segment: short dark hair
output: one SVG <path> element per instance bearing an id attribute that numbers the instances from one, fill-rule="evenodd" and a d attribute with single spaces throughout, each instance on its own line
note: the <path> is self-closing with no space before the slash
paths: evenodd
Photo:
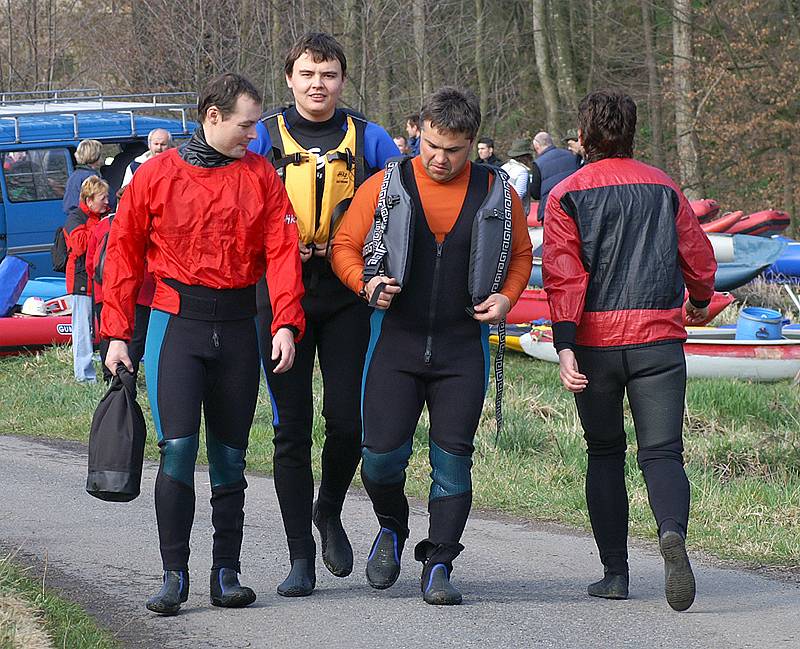
<path id="1" fill-rule="evenodd" d="M 484 144 L 491 148 L 494 148 L 494 141 L 492 138 L 488 137 L 482 137 L 477 141 L 477 145 Z"/>
<path id="2" fill-rule="evenodd" d="M 407 143 L 407 137 L 403 135 L 397 135 L 392 138 L 394 139 L 401 139 L 405 142 Z"/>
<path id="3" fill-rule="evenodd" d="M 589 93 L 581 101 L 578 108 L 578 122 L 580 127 L 587 161 L 592 162 L 608 158 L 632 158 L 637 118 L 637 108 L 633 99 L 623 92 L 616 90 L 600 90 Z"/>
<path id="4" fill-rule="evenodd" d="M 406 118 L 407 123 L 411 124 L 412 126 L 419 127 L 420 123 L 420 117 L 419 113 L 413 113 L 409 115 L 408 114 L 407 120 Z"/>
<path id="5" fill-rule="evenodd" d="M 446 86 L 438 90 L 426 99 L 420 113 L 420 118 L 423 123 L 428 121 L 437 129 L 454 133 L 463 133 L 470 140 L 474 139 L 480 127 L 481 115 L 478 98 L 473 92 Z"/>
<path id="6" fill-rule="evenodd" d="M 244 95 L 249 97 L 258 103 L 262 103 L 262 97 L 256 88 L 248 79 L 241 75 L 233 73 L 223 73 L 208 81 L 198 97 L 198 122 L 203 123 L 210 107 L 216 106 L 222 114 L 223 119 L 232 112 L 239 97 Z"/>
<path id="7" fill-rule="evenodd" d="M 343 77 L 346 77 L 347 62 L 343 47 L 333 36 L 323 32 L 308 32 L 299 38 L 292 46 L 286 56 L 284 70 L 286 77 L 292 76 L 294 63 L 307 51 L 315 63 L 336 60 L 340 62 Z"/>

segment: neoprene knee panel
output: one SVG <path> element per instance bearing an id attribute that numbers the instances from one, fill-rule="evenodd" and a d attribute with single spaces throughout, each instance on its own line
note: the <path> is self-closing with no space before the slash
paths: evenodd
<path id="1" fill-rule="evenodd" d="M 369 480 L 378 484 L 395 484 L 405 479 L 405 473 L 411 453 L 413 440 L 409 439 L 407 443 L 396 449 L 385 453 L 374 453 L 366 448 L 362 448 L 362 470 Z"/>
<path id="2" fill-rule="evenodd" d="M 430 500 L 463 494 L 471 491 L 471 474 L 472 460 L 471 455 L 467 456 L 455 455 L 444 450 L 430 440 L 429 458 L 432 469 L 431 473 L 432 483 L 430 491 Z"/>
<path id="3" fill-rule="evenodd" d="M 162 440 L 160 447 L 163 472 L 170 477 L 193 488 L 194 484 L 194 472 L 198 448 L 199 436 L 195 434 L 179 438 Z"/>
<path id="4" fill-rule="evenodd" d="M 222 443 L 210 433 L 207 437 L 207 450 L 209 465 L 209 470 L 212 489 L 225 485 L 235 484 L 244 480 L 245 458 L 245 450 L 228 446 Z"/>

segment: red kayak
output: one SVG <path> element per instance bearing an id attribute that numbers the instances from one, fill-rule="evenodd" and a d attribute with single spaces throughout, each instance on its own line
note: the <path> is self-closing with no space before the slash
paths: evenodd
<path id="1" fill-rule="evenodd" d="M 541 289 L 527 288 L 521 295 L 518 301 L 508 314 L 506 320 L 508 324 L 519 324 L 541 320 L 550 320 L 550 312 L 545 291 Z M 715 317 L 731 303 L 734 298 L 730 293 L 715 292 L 709 307 L 709 318 L 701 324 L 705 324 Z"/>
<path id="2" fill-rule="evenodd" d="M 715 219 L 701 223 L 702 229 L 707 233 L 730 233 L 733 226 L 744 216 L 742 210 L 727 213 Z"/>
<path id="3" fill-rule="evenodd" d="M 55 344 L 70 344 L 72 328 L 71 315 L 35 317 L 16 314 L 11 317 L 0 318 L 0 356 L 12 355 L 38 351 Z"/>
<path id="4" fill-rule="evenodd" d="M 532 200 L 530 206 L 529 212 L 527 216 L 527 225 L 530 227 L 541 227 L 541 223 L 538 219 L 538 211 L 539 201 Z"/>
<path id="5" fill-rule="evenodd" d="M 771 210 L 763 210 L 743 217 L 737 221 L 729 228 L 724 232 L 731 234 L 744 234 L 758 236 L 769 236 L 775 234 L 779 234 L 785 230 L 790 224 L 790 218 L 788 213 L 782 211 L 770 209 Z"/>
<path id="6" fill-rule="evenodd" d="M 691 200 L 690 202 L 692 209 L 700 222 L 703 223 L 712 220 L 718 216 L 720 208 L 719 204 L 714 199 Z"/>

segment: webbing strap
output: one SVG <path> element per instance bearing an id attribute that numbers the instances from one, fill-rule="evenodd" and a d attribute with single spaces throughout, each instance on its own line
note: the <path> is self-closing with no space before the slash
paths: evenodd
<path id="1" fill-rule="evenodd" d="M 512 231 L 512 205 L 508 175 L 502 170 L 497 169 L 495 182 L 503 182 L 503 202 L 504 206 L 503 237 L 501 245 L 501 251 L 498 261 L 498 269 L 492 284 L 492 294 L 500 290 L 502 280 L 505 274 L 504 269 L 508 268 L 511 247 Z M 504 358 L 506 343 L 506 321 L 504 317 L 498 325 L 498 347 L 494 363 L 496 391 L 495 407 L 496 429 L 496 445 L 503 428 L 502 400 L 504 389 Z"/>
<path id="2" fill-rule="evenodd" d="M 388 222 L 390 204 L 387 199 L 388 187 L 392 176 L 400 161 L 394 160 L 387 163 L 386 169 L 379 193 L 375 214 L 371 240 L 366 247 L 368 257 L 365 261 L 363 280 L 366 285 L 372 278 L 380 274 L 383 260 L 387 252 L 382 238 Z"/>

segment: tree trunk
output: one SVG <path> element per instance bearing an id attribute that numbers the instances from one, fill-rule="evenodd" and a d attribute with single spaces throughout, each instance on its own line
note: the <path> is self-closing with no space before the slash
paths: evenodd
<path id="1" fill-rule="evenodd" d="M 552 3 L 553 31 L 555 38 L 556 66 L 558 91 L 562 99 L 562 103 L 568 114 L 573 115 L 577 112 L 577 86 L 573 66 L 569 29 L 569 7 L 564 0 L 557 0 Z M 570 118 L 570 122 L 575 121 Z"/>
<path id="2" fill-rule="evenodd" d="M 545 17 L 545 0 L 532 0 L 533 36 L 536 62 L 539 79 L 542 89 L 546 115 L 546 126 L 549 132 L 556 133 L 560 132 L 558 117 L 558 105 L 556 88 L 550 70 L 549 55 Z"/>
<path id="3" fill-rule="evenodd" d="M 694 127 L 694 120 L 692 72 L 692 60 L 691 0 L 673 0 L 673 70 L 675 93 L 675 116 L 678 158 L 681 184 L 687 197 L 691 199 L 701 198 L 703 194 L 697 137 Z"/>
<path id="4" fill-rule="evenodd" d="M 800 232 L 800 225 L 797 220 L 797 215 L 795 209 L 795 191 L 796 181 L 793 157 L 789 148 L 781 149 L 780 159 L 782 163 L 783 175 L 783 202 L 782 209 L 788 213 L 791 219 L 790 223 L 789 234 L 792 238 L 796 238 Z"/>
<path id="5" fill-rule="evenodd" d="M 651 0 L 641 0 L 642 23 L 645 45 L 645 61 L 648 72 L 648 97 L 649 117 L 651 132 L 651 160 L 654 166 L 663 169 L 665 165 L 664 158 L 662 122 L 661 89 L 656 60 L 655 45 L 655 37 L 653 29 Z"/>
<path id="6" fill-rule="evenodd" d="M 425 5 L 424 0 L 412 0 L 413 6 L 413 30 L 414 46 L 417 60 L 418 70 L 418 88 L 421 94 L 423 102 L 430 92 L 429 86 L 431 77 L 429 67 L 428 53 L 425 44 Z"/>
<path id="7" fill-rule="evenodd" d="M 485 5 L 484 0 L 475 0 L 475 11 L 476 17 L 475 32 L 476 36 L 475 41 L 475 64 L 477 75 L 479 94 L 479 101 L 482 118 L 485 121 L 487 117 L 489 94 L 489 81 L 486 66 L 486 59 L 484 51 L 484 35 L 486 30 L 485 9 Z"/>

